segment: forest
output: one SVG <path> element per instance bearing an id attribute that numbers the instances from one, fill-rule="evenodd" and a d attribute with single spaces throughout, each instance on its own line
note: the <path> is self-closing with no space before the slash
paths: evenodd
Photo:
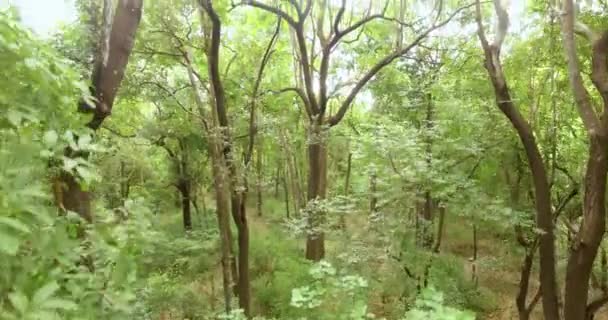
<path id="1" fill-rule="evenodd" d="M 191 320 L 349 319 L 442 320 L 502 319 L 608 320 L 608 260 L 606 234 L 608 155 L 608 0 L 73 0 L 76 18 L 43 37 L 25 25 L 18 7 L 0 7 L 0 320 L 78 320 L 101 319 Z"/>

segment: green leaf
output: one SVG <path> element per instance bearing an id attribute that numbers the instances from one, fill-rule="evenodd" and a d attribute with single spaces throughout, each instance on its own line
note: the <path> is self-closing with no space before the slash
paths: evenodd
<path id="1" fill-rule="evenodd" d="M 43 138 L 44 143 L 47 147 L 51 147 L 55 146 L 58 140 L 58 136 L 55 130 L 50 130 L 46 132 L 45 131 Z"/>
<path id="2" fill-rule="evenodd" d="M 16 230 L 21 231 L 25 233 L 29 233 L 30 232 L 30 228 L 28 226 L 17 219 L 13 218 L 5 217 L 0 217 L 0 224 L 3 224 L 7 226 L 11 227 Z"/>
<path id="3" fill-rule="evenodd" d="M 60 288 L 56 281 L 52 281 L 42 286 L 44 287 L 39 288 L 34 295 L 32 300 L 36 305 L 41 304 L 48 299 L 53 296 L 54 293 Z"/>
<path id="4" fill-rule="evenodd" d="M 81 179 L 87 184 L 89 184 L 89 183 L 97 178 L 97 176 L 96 174 L 85 167 L 83 166 L 78 166 L 77 165 L 76 170 Z"/>
<path id="5" fill-rule="evenodd" d="M 77 167 L 78 163 L 76 160 L 68 157 L 63 157 L 63 169 L 66 171 L 71 171 L 75 168 Z"/>
<path id="6" fill-rule="evenodd" d="M 41 306 L 44 308 L 48 309 L 69 310 L 76 310 L 78 306 L 77 305 L 77 304 L 72 301 L 56 298 L 51 298 L 44 301 Z"/>
<path id="7" fill-rule="evenodd" d="M 18 238 L 9 233 L 5 230 L 4 229 L 0 229 L 0 251 L 7 254 L 12 256 L 16 255 L 17 252 L 19 247 L 20 242 Z"/>
<path id="8" fill-rule="evenodd" d="M 10 123 L 14 126 L 17 127 L 21 125 L 21 121 L 23 117 L 23 113 L 20 112 L 14 109 L 9 109 L 7 113 L 7 118 L 9 122 Z"/>
<path id="9" fill-rule="evenodd" d="M 83 134 L 85 135 L 81 135 L 78 139 L 78 146 L 80 150 L 86 150 L 89 146 L 92 139 L 90 135 L 88 134 Z"/>
<path id="10" fill-rule="evenodd" d="M 8 295 L 9 300 L 14 308 L 21 314 L 25 314 L 25 313 L 28 308 L 28 299 L 23 293 L 19 292 L 13 292 Z"/>

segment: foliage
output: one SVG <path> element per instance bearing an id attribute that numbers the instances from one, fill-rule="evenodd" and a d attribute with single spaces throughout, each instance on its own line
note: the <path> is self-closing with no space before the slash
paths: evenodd
<path id="1" fill-rule="evenodd" d="M 59 156 L 59 151 L 69 146 L 76 150 L 97 151 L 93 143 L 82 134 L 76 143 L 68 125 L 79 121 L 72 113 L 63 111 L 73 109 L 85 88 L 76 75 L 53 50 L 36 39 L 19 25 L 11 11 L 1 11 L 0 16 L 0 62 L 4 71 L 0 79 L 0 107 L 4 110 L 0 115 L 0 140 L 3 146 L 0 155 L 0 222 L 0 291 L 4 292 L 0 301 L 0 312 L 4 319 L 83 319 L 100 318 L 129 319 L 135 295 L 133 284 L 137 281 L 137 258 L 146 248 L 146 231 L 150 226 L 145 206 L 134 204 L 127 209 L 138 217 L 118 224 L 112 212 L 100 212 L 98 224 L 85 227 L 86 241 L 78 238 L 79 218 L 73 213 L 59 217 L 47 192 L 46 167 L 56 158 L 63 160 L 63 168 L 74 172 L 88 183 L 95 175 L 91 164 L 82 158 L 72 159 Z"/>
<path id="2" fill-rule="evenodd" d="M 407 312 L 404 319 L 411 320 L 425 319 L 458 320 L 471 320 L 475 319 L 475 315 L 472 313 L 467 311 L 463 311 L 443 305 L 443 297 L 442 293 L 437 291 L 434 288 L 430 287 L 422 291 L 421 295 L 416 301 L 415 307 L 411 310 Z"/>
<path id="3" fill-rule="evenodd" d="M 515 295 L 513 284 L 520 280 L 521 260 L 536 237 L 534 183 L 520 142 L 496 104 L 474 35 L 473 8 L 465 8 L 451 23 L 427 36 L 421 44 L 382 69 L 364 86 L 340 123 L 324 131 L 327 179 L 325 196 L 309 199 L 311 123 L 296 87 L 303 87 L 299 48 L 286 20 L 247 5 L 232 6 L 231 1 L 213 1 L 222 24 L 219 66 L 225 92 L 231 143 L 220 146 L 233 154 L 239 187 L 246 200 L 253 319 L 460 319 L 483 318 L 502 306 L 495 303 Z M 94 133 L 84 126 L 91 115 L 76 112 L 77 101 L 91 99 L 87 82 L 99 37 L 101 2 L 78 0 L 76 22 L 65 25 L 50 39 L 39 39 L 22 25 L 15 9 L 0 10 L 0 284 L 0 319 L 192 319 L 245 319 L 233 296 L 231 313 L 225 315 L 221 281 L 222 267 L 210 146 L 217 115 L 210 107 L 215 99 L 209 77 L 209 17 L 191 0 L 145 1 L 145 11 L 112 114 Z M 531 1 L 512 15 L 513 28 L 521 28 L 506 38 L 502 61 L 512 95 L 533 133 L 548 172 L 557 238 L 558 271 L 561 275 L 581 213 L 588 142 L 571 95 L 557 20 L 544 1 Z M 348 1 L 340 23 L 334 25 L 341 1 L 314 1 L 311 16 L 302 26 L 307 37 L 321 37 L 311 43 L 308 54 L 315 83 L 322 66 L 323 33 L 343 29 L 371 12 L 384 12 L 385 18 L 374 17 L 360 29 L 348 34 L 333 48 L 327 80 L 329 99 L 326 114 L 333 114 L 363 73 L 399 44 L 417 37 L 432 17 L 427 11 L 441 7 L 440 18 L 464 1 L 448 1 L 436 8 L 428 1 Z M 96 222 L 89 224 L 55 207 L 53 188 L 60 173 L 71 173 L 92 196 Z M 317 264 L 303 259 L 302 244 L 307 236 L 325 234 L 326 259 Z M 608 22 L 602 3 L 581 3 L 580 20 L 600 31 Z M 606 258 L 599 258 L 594 267 L 593 293 L 604 288 Z M 263 54 L 278 25 L 278 34 L 257 88 L 256 83 Z M 590 46 L 579 42 L 578 49 L 584 74 L 591 68 Z M 301 8 L 279 1 L 259 1 L 282 8 L 292 18 Z M 192 207 L 192 230 L 183 230 L 184 201 Z M 238 231 L 231 222 L 232 256 L 239 257 Z M 252 161 L 242 162 L 252 141 Z M 190 67 L 198 87 L 190 83 Z M 179 188 L 187 185 L 190 189 L 186 196 Z M 531 280 L 541 271 L 533 266 Z M 399 15 L 411 23 L 396 23 Z M 593 100 L 602 99 L 591 90 Z"/>

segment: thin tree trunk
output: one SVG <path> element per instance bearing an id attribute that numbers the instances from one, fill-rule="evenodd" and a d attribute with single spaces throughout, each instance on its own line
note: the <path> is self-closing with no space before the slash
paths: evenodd
<path id="1" fill-rule="evenodd" d="M 128 199 L 130 190 L 130 182 L 126 172 L 125 163 L 122 159 L 120 162 L 120 189 L 121 205 L 125 206 L 124 205 L 126 200 Z"/>
<path id="2" fill-rule="evenodd" d="M 280 166 L 281 162 L 279 159 L 277 162 L 278 163 L 276 169 L 275 173 L 275 177 L 274 182 L 275 182 L 274 189 L 274 198 L 278 198 L 279 196 L 279 188 L 281 180 L 280 178 L 281 164 Z"/>
<path id="3" fill-rule="evenodd" d="M 226 314 L 230 314 L 231 308 L 233 286 L 238 276 L 234 259 L 232 244 L 232 237 L 230 227 L 230 193 L 225 160 L 222 154 L 223 140 L 218 138 L 216 134 L 210 131 L 219 125 L 217 112 L 213 110 L 209 113 L 205 111 L 205 106 L 200 91 L 199 84 L 196 80 L 193 67 L 191 61 L 191 56 L 189 52 L 184 53 L 185 63 L 197 106 L 202 119 L 211 118 L 211 127 L 205 120 L 201 121 L 203 128 L 209 139 L 208 147 L 208 151 L 211 158 L 210 162 L 214 184 L 216 208 L 216 213 L 220 238 L 220 246 L 224 300 L 225 310 Z"/>
<path id="4" fill-rule="evenodd" d="M 581 319 L 580 316 L 586 317 L 590 276 L 597 252 L 605 231 L 605 204 L 606 182 L 608 167 L 608 162 L 606 146 L 606 139 L 595 138 L 591 140 L 590 152 L 585 179 L 585 191 L 583 209 L 583 222 L 571 248 L 566 271 L 566 278 L 564 304 L 564 318 L 568 320 Z"/>
<path id="5" fill-rule="evenodd" d="M 237 223 L 238 235 L 238 246 L 239 250 L 238 255 L 238 271 L 239 275 L 238 282 L 238 289 L 239 307 L 243 309 L 246 317 L 251 317 L 251 294 L 249 270 L 249 230 L 246 212 L 246 198 L 247 192 L 243 192 L 240 201 L 240 214 L 239 219 L 241 220 Z"/>
<path id="6" fill-rule="evenodd" d="M 433 235 L 432 231 L 433 221 L 433 199 L 430 186 L 427 185 L 424 191 L 424 202 L 422 216 L 423 220 L 422 237 L 423 248 L 431 249 L 433 242 Z M 426 113 L 424 124 L 425 136 L 425 154 L 426 170 L 431 173 L 432 167 L 432 151 L 433 139 L 432 139 L 434 124 L 433 120 L 434 108 L 432 95 L 430 92 L 425 94 L 426 104 L 427 104 Z"/>
<path id="7" fill-rule="evenodd" d="M 181 195 L 181 200 L 182 214 L 184 230 L 187 231 L 191 231 L 192 229 L 191 207 L 190 206 L 191 201 L 190 194 L 190 187 L 188 181 L 181 181 L 178 188 Z"/>
<path id="8" fill-rule="evenodd" d="M 516 304 L 520 320 L 529 320 L 530 314 L 539 298 L 534 297 L 529 306 L 527 300 L 528 293 L 529 289 L 529 281 L 531 277 L 532 269 L 534 261 L 535 252 L 537 247 L 534 243 L 531 248 L 527 248 L 524 260 L 521 268 L 519 286 L 516 298 Z"/>
<path id="9" fill-rule="evenodd" d="M 309 170 L 307 199 L 309 203 L 313 201 L 323 201 L 326 196 L 326 186 L 327 172 L 326 168 L 327 162 L 327 152 L 324 135 L 326 134 L 319 123 L 313 123 L 310 134 L 308 149 Z M 309 230 L 306 245 L 306 259 L 314 261 L 319 261 L 325 257 L 324 233 L 322 229 L 325 221 L 325 212 L 315 209 L 308 213 L 308 224 Z"/>
<path id="10" fill-rule="evenodd" d="M 525 254 L 520 273 L 520 278 L 518 290 L 516 297 L 516 304 L 518 315 L 520 320 L 528 320 L 532 311 L 533 311 L 540 298 L 541 293 L 540 288 L 529 304 L 527 301 L 535 253 L 538 247 L 538 239 L 531 241 L 526 239 L 524 232 L 520 226 L 515 227 L 516 238 L 518 242 L 525 250 Z M 521 159 L 519 156 L 519 151 L 515 149 L 516 171 L 517 175 L 513 181 L 507 166 L 505 166 L 505 179 L 510 188 L 510 194 L 511 206 L 516 210 L 520 209 L 520 201 L 521 183 L 523 174 L 521 166 Z"/>
<path id="11" fill-rule="evenodd" d="M 256 202 L 256 207 L 258 216 L 262 217 L 263 199 L 263 189 L 262 187 L 263 179 L 262 164 L 263 166 L 262 159 L 263 159 L 262 155 L 261 144 L 261 140 L 258 145 L 256 164 L 256 193 L 257 197 Z"/>
<path id="12" fill-rule="evenodd" d="M 473 283 L 474 283 L 476 287 L 478 282 L 477 272 L 477 268 L 478 248 L 477 227 L 475 223 L 474 223 L 472 227 L 473 235 L 473 254 L 471 260 L 471 267 L 472 277 L 471 279 Z"/>
<path id="13" fill-rule="evenodd" d="M 293 175 L 292 177 L 293 193 L 294 203 L 295 209 L 294 207 L 295 212 L 299 212 L 304 202 L 302 191 L 301 176 L 301 170 L 299 170 L 298 159 L 296 155 L 296 152 L 292 152 L 291 162 Z"/>
<path id="14" fill-rule="evenodd" d="M 377 212 L 377 201 L 378 203 L 377 194 L 377 176 L 375 172 L 375 171 L 371 173 L 370 172 L 369 185 L 369 191 L 370 195 L 369 206 L 369 213 L 370 217 L 373 217 Z"/>
<path id="15" fill-rule="evenodd" d="M 546 169 L 534 135 L 529 123 L 523 117 L 513 102 L 500 60 L 500 52 L 508 27 L 508 15 L 506 9 L 502 7 L 502 3 L 495 1 L 495 10 L 498 16 L 498 28 L 494 43 L 490 44 L 487 40 L 483 26 L 481 14 L 480 1 L 476 1 L 476 17 L 478 28 L 478 36 L 483 48 L 485 59 L 485 66 L 494 89 L 496 105 L 509 120 L 517 133 L 525 150 L 533 180 L 536 212 L 536 225 L 543 233 L 539 238 L 540 274 L 540 281 L 542 289 L 542 301 L 544 315 L 546 319 L 556 320 L 560 319 L 558 294 L 555 260 L 555 240 L 553 222 L 553 214 L 551 206 L 551 194 Z"/>
<path id="16" fill-rule="evenodd" d="M 345 180 L 344 189 L 344 196 L 348 199 L 350 188 L 350 181 L 352 162 L 352 154 L 353 153 L 349 152 L 347 160 L 347 164 Z M 346 218 L 344 214 L 340 214 L 340 228 L 343 230 L 347 229 L 346 228 Z"/>
<path id="17" fill-rule="evenodd" d="M 203 215 L 207 215 L 208 210 L 207 205 L 206 197 L 205 186 L 203 185 L 201 185 L 201 191 L 200 200 L 201 198 L 202 211 Z"/>
<path id="18" fill-rule="evenodd" d="M 286 213 L 286 217 L 289 218 L 290 218 L 290 209 L 289 194 L 289 190 L 287 182 L 287 179 L 284 175 L 282 181 L 283 181 L 284 197 L 285 207 Z"/>
<path id="19" fill-rule="evenodd" d="M 224 173 L 224 166 L 222 158 L 215 143 L 210 143 L 210 152 L 212 155 L 212 170 L 213 174 L 216 204 L 216 213 L 219 227 L 223 286 L 225 311 L 228 314 L 231 310 L 232 290 L 231 289 L 233 284 L 231 274 L 234 275 L 232 255 L 230 229 L 229 213 L 230 209 L 229 195 L 227 179 Z"/>
<path id="20" fill-rule="evenodd" d="M 423 213 L 422 217 L 424 222 L 423 227 L 423 231 L 422 235 L 423 239 L 423 248 L 431 249 L 433 242 L 433 234 L 432 230 L 433 222 L 433 202 L 430 190 L 426 190 L 424 196 L 424 200 Z"/>
<path id="21" fill-rule="evenodd" d="M 344 195 L 347 196 L 349 195 L 350 187 L 351 168 L 352 166 L 352 153 L 349 152 L 347 160 L 347 166 L 345 179 L 344 190 Z"/>
<path id="22" fill-rule="evenodd" d="M 439 206 L 439 215 L 438 222 L 437 235 L 433 250 L 433 252 L 438 253 L 440 252 L 441 245 L 444 231 L 444 226 L 445 216 L 446 210 L 445 205 L 441 204 Z"/>
<path id="23" fill-rule="evenodd" d="M 291 155 L 291 150 L 287 148 L 284 150 L 290 150 L 286 154 L 286 161 L 285 168 L 287 168 L 287 173 L 286 177 L 289 181 L 291 191 L 293 212 L 297 213 L 300 211 L 301 207 L 300 199 L 299 195 L 300 191 L 298 187 L 298 180 L 297 176 L 295 163 L 294 159 Z"/>

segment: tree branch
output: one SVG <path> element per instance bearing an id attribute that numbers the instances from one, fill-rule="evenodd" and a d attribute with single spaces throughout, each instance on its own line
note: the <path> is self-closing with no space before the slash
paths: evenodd
<path id="1" fill-rule="evenodd" d="M 261 9 L 270 13 L 272 13 L 280 17 L 286 21 L 291 26 L 295 28 L 298 25 L 299 21 L 297 22 L 286 12 L 281 10 L 278 8 L 271 6 L 265 4 L 255 0 L 245 0 L 241 3 Z"/>
<path id="2" fill-rule="evenodd" d="M 103 125 L 101 128 L 105 129 L 111 133 L 119 137 L 124 138 L 134 138 L 138 135 L 134 134 L 128 134 L 130 135 L 124 134 L 106 125 Z"/>
<path id="3" fill-rule="evenodd" d="M 253 150 L 255 143 L 255 135 L 257 131 L 256 116 L 256 103 L 259 89 L 263 76 L 264 70 L 272 54 L 272 48 L 276 42 L 279 34 L 282 19 L 279 17 L 277 20 L 277 25 L 273 34 L 266 48 L 262 58 L 252 92 L 250 98 L 251 99 L 250 106 L 249 133 L 249 142 L 244 160 L 245 168 L 250 162 L 253 154 Z"/>
<path id="4" fill-rule="evenodd" d="M 542 296 L 542 291 L 540 287 L 539 287 L 536 293 L 532 299 L 529 304 L 526 308 L 526 311 L 528 314 L 532 312 L 536 305 L 539 301 Z"/>
<path id="5" fill-rule="evenodd" d="M 437 29 L 445 25 L 453 19 L 460 12 L 474 5 L 473 3 L 468 5 L 464 6 L 457 9 L 453 12 L 443 21 L 428 28 L 419 35 L 409 44 L 403 48 L 386 56 L 378 62 L 365 73 L 350 92 L 341 105 L 338 111 L 328 121 L 329 126 L 333 126 L 340 122 L 346 113 L 348 109 L 358 94 L 367 83 L 380 71 L 385 67 L 390 64 L 396 59 L 406 54 L 432 32 Z"/>
<path id="6" fill-rule="evenodd" d="M 272 93 L 279 94 L 292 91 L 296 93 L 298 97 L 302 100 L 302 102 L 307 110 L 306 110 L 309 117 L 310 117 L 312 111 L 307 108 L 309 108 L 309 104 L 308 99 L 305 93 L 301 88 L 295 87 L 288 87 L 277 91 L 275 90 L 271 90 L 265 91 Z"/>
<path id="7" fill-rule="evenodd" d="M 591 78 L 593 83 L 601 95 L 604 105 L 603 117 L 604 127 L 608 128 L 608 86 L 608 31 L 605 31 L 593 44 L 592 69 L 592 73 Z"/>
<path id="8" fill-rule="evenodd" d="M 574 94 L 578 112 L 589 135 L 592 136 L 599 133 L 600 125 L 598 117 L 593 108 L 591 97 L 584 84 L 581 74 L 579 60 L 578 61 L 574 32 L 575 18 L 574 11 L 573 0 L 564 0 L 562 20 L 562 28 L 564 47 L 568 65 L 568 70 L 569 78 Z"/>
<path id="9" fill-rule="evenodd" d="M 493 45 L 499 53 L 505 38 L 509 25 L 509 17 L 505 7 L 501 0 L 494 0 L 495 11 L 497 15 L 497 31 L 495 39 Z"/>
<path id="10" fill-rule="evenodd" d="M 557 220 L 569 202 L 577 195 L 578 195 L 579 190 L 577 186 L 575 186 L 568 194 L 567 196 L 563 198 L 563 199 L 555 210 L 554 213 L 554 221 Z"/>

